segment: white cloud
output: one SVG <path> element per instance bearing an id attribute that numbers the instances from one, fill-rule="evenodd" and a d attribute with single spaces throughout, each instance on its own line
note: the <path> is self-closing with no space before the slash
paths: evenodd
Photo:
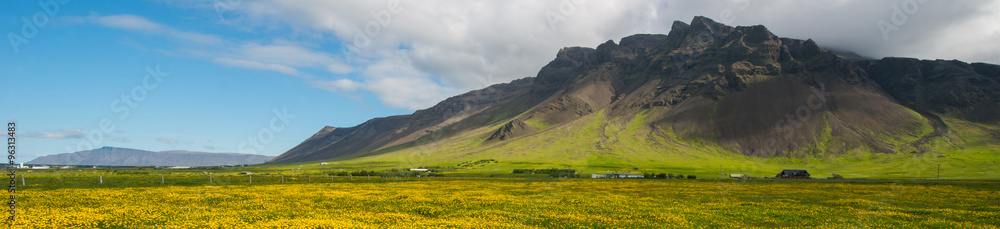
<path id="1" fill-rule="evenodd" d="M 176 145 L 179 143 L 177 139 L 167 138 L 162 137 L 158 137 L 156 140 L 160 142 L 164 143 L 168 145 Z"/>
<path id="2" fill-rule="evenodd" d="M 274 71 L 290 75 L 299 75 L 299 71 L 293 68 L 284 65 L 276 64 L 267 64 L 255 61 L 247 60 L 239 60 L 227 58 L 215 58 L 214 61 L 227 66 L 243 68 L 261 70 L 265 70 Z"/>
<path id="3" fill-rule="evenodd" d="M 165 26 L 152 22 L 142 17 L 134 15 L 116 15 L 102 16 L 95 15 L 88 17 L 91 21 L 100 25 L 116 28 L 136 30 L 156 30 L 165 28 Z"/>
<path id="4" fill-rule="evenodd" d="M 232 54 L 215 61 L 232 66 L 289 73 L 291 69 L 318 68 L 337 76 L 309 78 L 308 83 L 315 87 L 337 92 L 367 90 L 377 95 L 386 105 L 414 109 L 425 108 L 450 95 L 493 84 L 534 75 L 563 47 L 574 46 L 595 47 L 603 42 L 641 33 L 667 34 L 674 20 L 689 22 L 695 16 L 706 16 L 733 26 L 763 24 L 778 36 L 803 39 L 812 38 L 825 47 L 849 50 L 872 57 L 901 56 L 956 59 L 1000 63 L 1000 23 L 1000 2 L 981 0 L 964 1 L 960 4 L 949 1 L 928 1 L 913 12 L 905 14 L 907 20 L 885 40 L 877 24 L 879 20 L 892 21 L 894 6 L 903 7 L 910 0 L 871 1 L 861 0 L 811 1 L 776 0 L 688 1 L 676 0 L 654 1 L 581 1 L 573 0 L 539 1 L 520 0 L 498 1 L 404 1 L 398 9 L 387 6 L 388 1 L 261 0 L 243 2 L 232 9 L 240 27 L 288 35 L 272 44 L 250 43 L 234 46 Z M 151 27 L 140 21 L 119 24 L 123 27 Z M 348 73 L 357 73 L 354 78 L 333 80 Z M 357 52 L 344 52 L 341 45 Z"/>
<path id="5" fill-rule="evenodd" d="M 431 106 L 453 94 L 458 92 L 454 89 L 445 87 L 436 82 L 429 75 L 414 68 L 409 59 L 404 56 L 398 56 L 380 60 L 369 65 L 359 74 L 365 76 L 365 81 L 361 82 L 348 79 L 341 79 L 329 81 L 318 80 L 309 83 L 314 87 L 334 92 L 349 92 L 362 89 L 372 92 L 387 106 L 404 108 L 416 110 Z"/>
<path id="6" fill-rule="evenodd" d="M 261 44 L 257 42 L 226 42 L 218 36 L 182 30 L 154 22 L 140 16 L 127 14 L 103 16 L 94 14 L 87 17 L 65 17 L 60 20 L 67 23 L 81 23 L 88 22 L 112 28 L 138 31 L 151 34 L 164 35 L 174 38 L 213 46 L 207 49 L 203 47 L 192 53 L 203 56 L 208 56 L 216 63 L 227 66 L 258 70 L 274 71 L 285 74 L 307 78 L 313 78 L 313 76 L 303 73 L 299 68 L 310 68 L 319 69 L 334 74 L 343 74 L 352 72 L 354 68 L 335 56 L 328 53 L 307 48 L 302 45 L 280 40 L 275 41 L 271 44 Z"/>
<path id="7" fill-rule="evenodd" d="M 626 16 L 636 12 L 650 14 L 649 7 L 657 3 L 592 1 L 563 16 L 566 20 L 550 26 L 545 12 L 560 12 L 559 1 L 516 1 L 494 2 L 470 1 L 447 2 L 405 1 L 394 15 L 384 1 L 301 1 L 268 1 L 246 2 L 242 7 L 250 21 L 261 23 L 283 23 L 298 33 L 318 33 L 335 38 L 356 51 L 345 55 L 362 73 L 353 81 L 365 85 L 360 87 L 346 81 L 332 82 L 328 81 L 314 82 L 313 86 L 333 91 L 358 88 L 374 92 L 385 105 L 413 109 L 426 108 L 451 95 L 473 89 L 535 75 L 540 68 L 553 58 L 559 49 L 566 46 L 594 46 L 610 39 L 616 39 L 634 33 L 667 33 L 668 26 L 635 28 L 620 25 L 638 22 L 645 24 L 659 23 L 669 25 L 672 21 L 662 22 L 655 18 L 634 18 Z M 385 74 L 390 66 L 403 73 Z"/>
<path id="8" fill-rule="evenodd" d="M 153 22 L 141 16 L 125 14 L 103 16 L 94 14 L 83 19 L 92 23 L 107 27 L 130 30 L 135 30 L 158 35 L 165 35 L 170 37 L 187 41 L 205 44 L 215 44 L 223 41 L 217 36 L 199 33 L 180 30 L 172 27 Z M 74 18 L 69 18 L 65 21 L 84 21 Z"/>
<path id="9" fill-rule="evenodd" d="M 393 107 L 401 107 L 415 110 L 430 107 L 451 95 L 458 93 L 455 89 L 442 86 L 438 83 L 433 81 L 431 76 L 415 68 L 411 61 L 403 56 L 397 57 L 389 57 L 369 65 L 362 74 L 367 77 L 366 82 L 365 89 L 375 93 L 378 97 L 385 105 Z"/>
<path id="10" fill-rule="evenodd" d="M 996 53 L 1000 52 L 1000 43 L 992 42 L 1000 39 L 1000 8 L 1000 2 L 983 0 L 963 1 L 959 3 L 951 1 L 928 1 L 924 4 L 911 0 L 874 1 L 854 0 L 826 1 L 805 1 L 778 0 L 774 1 L 750 1 L 745 5 L 730 2 L 686 1 L 671 2 L 666 9 L 670 15 L 687 16 L 704 15 L 723 22 L 719 15 L 724 11 L 733 13 L 731 25 L 765 25 L 778 36 L 803 39 L 812 38 L 821 46 L 849 50 L 871 57 L 899 56 L 932 59 L 958 59 L 971 62 L 980 61 L 1000 63 Z M 895 31 L 889 31 L 887 41 L 878 25 L 879 20 L 893 24 L 894 13 L 898 20 L 905 18 Z M 901 10 L 907 6 L 914 10 L 909 13 Z M 909 1 L 918 5 L 908 5 Z"/>
<path id="11" fill-rule="evenodd" d="M 313 81 L 309 83 L 315 87 L 335 92 L 349 91 L 353 91 L 358 89 L 364 86 L 364 85 L 358 82 L 348 79 L 337 79 L 339 80 L 327 81 Z"/>
<path id="12" fill-rule="evenodd" d="M 82 138 L 86 136 L 86 132 L 82 130 L 78 129 L 61 129 L 51 132 L 37 131 L 39 132 L 32 132 L 18 133 L 22 136 L 32 138 L 39 138 L 62 139 L 78 139 Z"/>
<path id="13" fill-rule="evenodd" d="M 353 71 L 355 69 L 329 53 L 308 49 L 302 46 L 282 41 L 277 41 L 273 44 L 265 45 L 254 43 L 247 43 L 231 48 L 231 51 L 227 52 L 210 54 L 218 57 L 213 61 L 227 66 L 260 70 L 267 70 L 310 79 L 315 78 L 311 75 L 304 73 L 298 69 L 307 68 L 316 69 L 325 71 L 331 74 L 345 74 Z"/>

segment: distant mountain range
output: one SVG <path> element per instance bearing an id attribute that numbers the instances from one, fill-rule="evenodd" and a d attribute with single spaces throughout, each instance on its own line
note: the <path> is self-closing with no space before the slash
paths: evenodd
<path id="1" fill-rule="evenodd" d="M 232 153 L 214 153 L 183 151 L 163 151 L 157 152 L 125 148 L 107 147 L 97 149 L 77 152 L 43 156 L 25 163 L 27 164 L 66 165 L 124 166 L 209 166 L 251 164 L 259 164 L 274 158 L 270 156 Z"/>
<path id="2" fill-rule="evenodd" d="M 705 17 L 695 17 L 690 24 L 676 20 L 668 34 L 637 34 L 591 47 L 564 47 L 537 75 L 451 97 L 432 107 L 411 114 L 372 119 L 355 127 L 326 127 L 269 163 L 283 163 L 328 160 L 358 160 L 426 165 L 493 159 L 515 163 L 546 163 L 602 169 L 661 168 L 707 172 L 722 165 L 748 168 L 817 168 L 821 171 L 857 171 L 859 177 L 876 171 L 883 176 L 919 176 L 930 174 L 938 163 L 950 165 L 970 177 L 996 176 L 992 169 L 1000 157 L 1000 66 L 994 64 L 890 57 L 872 60 L 849 52 L 830 52 L 813 41 L 778 37 L 762 25 L 730 27 Z"/>

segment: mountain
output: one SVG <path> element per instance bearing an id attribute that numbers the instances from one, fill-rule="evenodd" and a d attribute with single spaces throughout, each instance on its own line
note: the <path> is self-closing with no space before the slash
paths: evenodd
<path id="1" fill-rule="evenodd" d="M 600 44 L 597 48 L 565 47 L 534 76 L 452 97 L 432 107 L 412 114 L 374 119 L 351 128 L 327 127 L 297 146 L 269 162 L 282 163 L 322 160 L 347 160 L 425 165 L 492 159 L 530 164 L 550 164 L 612 169 L 688 170 L 705 173 L 719 166 L 778 168 L 788 166 L 828 169 L 881 170 L 879 174 L 926 174 L 932 163 L 953 162 L 956 167 L 977 168 L 995 167 L 1000 141 L 1000 65 L 905 58 L 851 58 L 820 48 L 814 41 L 777 37 L 762 25 L 730 27 L 705 17 L 695 17 L 690 24 L 675 21 L 667 34 L 638 34 Z M 966 171 L 971 176 L 1000 175 L 991 171 Z"/>
<path id="2" fill-rule="evenodd" d="M 97 149 L 77 152 L 43 156 L 27 162 L 27 164 L 68 165 L 126 166 L 215 166 L 224 165 L 257 164 L 263 163 L 274 158 L 270 156 L 230 153 L 212 153 L 185 151 L 166 151 L 156 152 L 125 148 L 103 147 Z"/>

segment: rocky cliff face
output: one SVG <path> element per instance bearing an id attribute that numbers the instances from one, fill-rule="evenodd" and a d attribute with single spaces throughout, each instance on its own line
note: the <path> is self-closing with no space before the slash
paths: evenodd
<path id="1" fill-rule="evenodd" d="M 876 61 L 862 61 L 857 64 L 868 71 L 869 77 L 877 82 L 890 95 L 900 103 L 911 108 L 922 111 L 945 114 L 953 114 L 973 121 L 993 123 L 1000 121 L 1000 106 L 997 100 L 1000 96 L 1000 81 L 997 76 L 998 66 L 980 63 L 970 64 L 955 60 L 950 61 L 940 60 L 921 60 L 910 58 L 886 58 Z"/>
<path id="2" fill-rule="evenodd" d="M 846 60 L 820 47 L 813 41 L 777 37 L 764 26 L 729 27 L 704 17 L 695 17 L 690 24 L 676 21 L 668 34 L 639 34 L 600 44 L 595 49 L 579 47 L 563 48 L 536 76 L 453 97 L 429 109 L 418 111 L 411 115 L 374 119 L 356 127 L 323 131 L 272 161 L 283 162 L 365 156 L 441 140 L 470 129 L 497 126 L 483 141 L 506 141 L 544 130 L 532 128 L 527 122 L 541 123 L 551 128 L 601 112 L 609 120 L 629 120 L 642 113 L 651 139 L 668 139 L 680 144 L 693 142 L 718 146 L 739 154 L 762 157 L 794 157 L 806 155 L 833 154 L 859 149 L 887 153 L 924 151 L 926 142 L 947 131 L 939 115 L 952 116 L 972 121 L 995 124 L 1000 116 L 1000 67 L 990 64 L 891 58 L 879 60 Z M 928 126 L 935 128 L 933 133 L 927 132 Z M 910 142 L 903 147 L 897 142 Z"/>

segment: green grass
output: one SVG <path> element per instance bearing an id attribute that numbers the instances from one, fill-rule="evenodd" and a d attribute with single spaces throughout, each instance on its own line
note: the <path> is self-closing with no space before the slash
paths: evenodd
<path id="1" fill-rule="evenodd" d="M 882 179 L 924 179 L 937 178 L 939 163 L 943 179 L 1000 179 L 1000 141 L 991 133 L 1000 133 L 1000 127 L 969 122 L 958 119 L 943 117 L 950 130 L 945 136 L 933 140 L 923 145 L 930 152 L 913 154 L 916 149 L 911 143 L 934 131 L 929 125 L 914 126 L 901 133 L 888 135 L 868 134 L 891 145 L 899 154 L 878 153 L 863 147 L 844 152 L 834 152 L 842 142 L 835 136 L 826 116 L 822 117 L 826 124 L 808 147 L 813 152 L 794 157 L 759 158 L 741 155 L 715 143 L 711 136 L 693 136 L 682 137 L 669 128 L 662 130 L 651 128 L 649 118 L 668 112 L 667 108 L 656 108 L 639 112 L 632 116 L 607 116 L 603 110 L 566 123 L 552 124 L 530 119 L 524 121 L 537 131 L 503 141 L 485 141 L 487 137 L 512 118 L 498 121 L 493 125 L 457 133 L 445 139 L 402 148 L 382 154 L 339 161 L 326 161 L 329 165 L 319 165 L 320 161 L 298 163 L 257 165 L 245 168 L 227 168 L 232 171 L 239 170 L 282 173 L 300 169 L 320 174 L 331 171 L 382 170 L 440 166 L 445 168 L 445 174 L 458 174 L 480 176 L 508 174 L 515 169 L 573 168 L 583 176 L 611 171 L 639 173 L 659 173 L 690 174 L 705 179 L 723 178 L 725 173 L 767 177 L 773 176 L 784 169 L 807 169 L 814 177 L 824 178 L 836 173 L 849 178 Z M 484 166 L 465 168 L 455 168 L 455 164 L 493 158 L 500 162 Z"/>
<path id="2" fill-rule="evenodd" d="M 243 228 L 253 227 L 340 228 L 428 228 L 432 227 L 479 228 L 772 228 L 784 227 L 805 228 L 996 228 L 1000 223 L 1000 184 L 995 181 L 959 181 L 937 182 L 870 180 L 814 180 L 720 181 L 621 179 L 540 179 L 535 177 L 458 179 L 388 179 L 288 180 L 282 184 L 273 180 L 250 184 L 209 185 L 205 184 L 167 185 L 149 184 L 149 176 L 116 177 L 126 183 L 148 185 L 136 187 L 106 185 L 91 185 L 83 187 L 53 188 L 46 184 L 31 184 L 18 190 L 18 220 L 8 224 L 12 228 Z"/>
<path id="3" fill-rule="evenodd" d="M 284 170 L 301 168 L 324 170 L 373 170 L 451 165 L 467 161 L 494 159 L 501 163 L 484 167 L 452 169 L 453 173 L 483 175 L 508 173 L 514 169 L 562 168 L 569 167 L 576 169 L 582 175 L 612 171 L 690 174 L 703 178 L 719 178 L 724 173 L 738 173 L 756 176 L 772 176 L 784 169 L 806 169 L 816 177 L 823 178 L 835 173 L 851 178 L 894 178 L 924 179 L 937 177 L 937 165 L 941 163 L 941 177 L 948 179 L 999 179 L 1000 149 L 994 146 L 1000 145 L 988 132 L 997 128 L 954 119 L 944 119 L 953 130 L 946 136 L 932 141 L 927 145 L 933 152 L 922 154 L 899 153 L 895 154 L 877 153 L 861 148 L 831 156 L 830 154 L 807 155 L 793 158 L 757 158 L 736 154 L 705 139 L 692 139 L 680 138 L 670 130 L 658 133 L 650 129 L 646 118 L 659 111 L 645 111 L 629 118 L 609 118 L 601 111 L 564 124 L 551 125 L 535 120 L 527 120 L 527 124 L 542 130 L 505 141 L 485 142 L 485 138 L 499 125 L 470 130 L 441 141 L 432 142 L 379 155 L 336 162 L 323 166 L 316 162 L 254 166 L 251 170 Z M 882 136 L 881 138 L 904 152 L 912 151 L 907 144 L 932 131 L 929 127 L 920 127 L 916 136 Z M 813 150 L 820 152 L 829 150 L 835 138 L 828 127 L 814 140 Z"/>

